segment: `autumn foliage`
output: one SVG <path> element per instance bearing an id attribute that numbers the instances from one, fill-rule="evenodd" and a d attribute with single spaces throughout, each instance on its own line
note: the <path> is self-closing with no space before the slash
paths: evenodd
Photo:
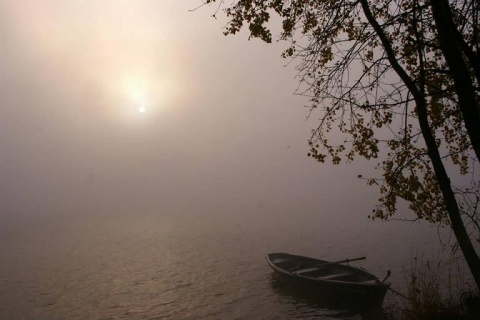
<path id="1" fill-rule="evenodd" d="M 407 201 L 416 218 L 451 226 L 477 284 L 480 288 L 480 260 L 472 244 L 480 233 L 479 205 L 480 201 L 479 165 L 480 147 L 480 1 L 354 0 L 238 0 L 228 4 L 221 0 L 207 0 L 206 3 L 217 3 L 230 19 L 224 34 L 237 34 L 243 27 L 248 28 L 251 37 L 268 42 L 273 40 L 272 27 L 281 28 L 277 38 L 288 43 L 282 57 L 296 59 L 301 84 L 299 92 L 310 97 L 310 117 L 318 117 L 318 126 L 311 131 L 309 156 L 320 162 L 331 161 L 335 164 L 345 161 L 350 162 L 359 157 L 376 160 L 379 174 L 366 180 L 369 185 L 378 185 L 380 193 L 378 204 L 370 216 L 374 218 L 389 219 L 395 215 L 399 198 Z"/>

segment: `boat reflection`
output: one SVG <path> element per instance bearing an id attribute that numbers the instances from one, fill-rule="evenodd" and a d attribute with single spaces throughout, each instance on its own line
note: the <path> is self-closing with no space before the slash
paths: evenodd
<path id="1" fill-rule="evenodd" d="M 349 319 L 382 319 L 383 310 L 381 305 L 377 305 L 365 304 L 364 301 L 357 301 L 347 300 L 329 296 L 316 290 L 310 286 L 303 286 L 296 282 L 289 281 L 276 272 L 270 273 L 270 284 L 274 292 L 280 295 L 293 304 L 296 308 L 301 309 L 306 307 L 319 310 L 321 314 L 328 318 Z"/>

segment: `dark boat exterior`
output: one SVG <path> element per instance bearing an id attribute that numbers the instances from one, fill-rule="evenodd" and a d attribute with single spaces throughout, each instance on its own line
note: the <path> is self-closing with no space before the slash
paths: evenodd
<path id="1" fill-rule="evenodd" d="M 295 286 L 299 290 L 306 291 L 319 297 L 320 299 L 332 301 L 340 301 L 357 304 L 367 308 L 375 306 L 381 306 L 389 285 L 381 282 L 377 277 L 362 269 L 340 263 L 327 261 L 301 256 L 285 253 L 271 253 L 266 255 L 266 259 L 271 268 L 279 275 L 290 284 Z"/>

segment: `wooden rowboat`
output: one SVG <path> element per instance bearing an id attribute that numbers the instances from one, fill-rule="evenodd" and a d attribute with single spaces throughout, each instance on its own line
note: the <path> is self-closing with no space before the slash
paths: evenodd
<path id="1" fill-rule="evenodd" d="M 323 299 L 334 300 L 359 303 L 363 306 L 376 306 L 381 305 L 389 286 L 372 274 L 363 269 L 344 264 L 349 262 L 366 259 L 365 257 L 335 262 L 330 262 L 312 258 L 284 253 L 271 253 L 266 255 L 266 259 L 271 268 L 284 279 L 299 288 L 313 292 Z"/>

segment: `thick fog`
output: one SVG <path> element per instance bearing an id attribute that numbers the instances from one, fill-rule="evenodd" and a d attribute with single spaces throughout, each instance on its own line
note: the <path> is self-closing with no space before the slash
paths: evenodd
<path id="1" fill-rule="evenodd" d="M 369 174 L 375 163 L 359 162 L 346 166 L 322 165 L 307 157 L 309 132 L 316 124 L 315 114 L 307 122 L 307 99 L 293 94 L 298 84 L 293 63 L 279 57 L 286 43 L 266 44 L 248 39 L 247 33 L 226 37 L 222 34 L 225 20 L 212 18 L 215 7 L 203 7 L 190 12 L 202 2 L 169 0 L 151 1 L 93 1 L 35 0 L 10 1 L 0 0 L 0 160 L 1 170 L 0 197 L 3 216 L 38 216 L 52 214 L 72 214 L 128 212 L 168 212 L 222 210 L 233 208 L 266 208 L 287 203 L 322 208 L 325 215 L 361 208 L 359 215 L 366 218 L 377 197 L 376 190 L 365 186 L 365 182 L 357 178 L 358 174 Z"/>

